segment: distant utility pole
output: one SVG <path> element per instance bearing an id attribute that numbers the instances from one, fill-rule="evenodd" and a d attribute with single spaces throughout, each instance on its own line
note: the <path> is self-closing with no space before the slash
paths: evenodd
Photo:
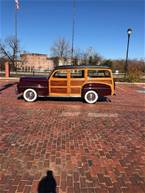
<path id="1" fill-rule="evenodd" d="M 75 24 L 76 10 L 76 2 L 77 1 L 73 0 L 73 13 L 72 26 L 72 42 L 71 55 L 71 59 L 73 62 L 74 50 L 74 43 L 75 29 Z"/>
<path id="2" fill-rule="evenodd" d="M 15 54 L 16 66 L 17 68 L 17 59 L 18 45 L 18 38 L 17 35 L 18 37 L 17 30 L 18 30 L 17 27 L 17 13 L 19 9 L 19 0 L 15 0 L 15 33 L 16 47 L 16 53 Z"/>

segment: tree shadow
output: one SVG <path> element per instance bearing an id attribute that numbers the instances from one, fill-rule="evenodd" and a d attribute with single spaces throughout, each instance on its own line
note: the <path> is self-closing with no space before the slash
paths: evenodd
<path id="1" fill-rule="evenodd" d="M 3 85 L 0 89 L 0 91 L 2 91 L 16 84 L 18 82 L 13 82 L 15 83 L 10 83 Z"/>
<path id="2" fill-rule="evenodd" d="M 38 185 L 38 193 L 57 193 L 56 190 L 56 188 L 57 184 L 55 179 L 53 175 L 53 171 L 49 170 L 47 171 L 47 175 L 43 177 L 40 181 Z"/>

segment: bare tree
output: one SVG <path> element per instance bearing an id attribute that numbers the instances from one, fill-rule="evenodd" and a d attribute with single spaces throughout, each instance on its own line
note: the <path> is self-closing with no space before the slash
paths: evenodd
<path id="1" fill-rule="evenodd" d="M 75 48 L 74 52 L 73 63 L 75 65 L 99 65 L 101 63 L 102 59 L 102 57 L 96 52 L 94 48 L 90 47 L 88 48 L 84 51 L 82 51 L 78 48 Z"/>
<path id="2" fill-rule="evenodd" d="M 79 48 L 75 48 L 74 51 L 72 63 L 74 65 L 78 65 L 82 64 L 82 53 L 80 49 Z"/>
<path id="3" fill-rule="evenodd" d="M 70 49 L 71 51 L 69 42 L 66 41 L 65 38 L 59 38 L 58 40 L 54 42 L 54 44 L 51 48 L 52 55 L 53 57 L 64 58 L 68 58 L 70 55 Z"/>
<path id="4" fill-rule="evenodd" d="M 0 57 L 2 57 L 8 60 L 9 60 L 12 69 L 16 69 L 16 60 L 19 47 L 18 44 L 19 44 L 15 37 L 10 37 L 6 39 L 5 38 L 4 42 L 0 41 Z"/>
<path id="5" fill-rule="evenodd" d="M 94 48 L 90 47 L 83 52 L 78 48 L 76 48 L 74 49 L 74 53 L 73 60 L 71 61 L 73 65 L 79 65 L 83 64 L 86 65 L 88 64 L 93 65 L 99 65 L 101 62 L 102 61 L 102 57 L 96 52 Z M 63 60 L 64 62 L 69 61 L 67 60 L 71 58 L 71 47 L 69 43 L 63 38 L 59 38 L 54 44 L 51 49 L 52 55 L 56 60 L 55 62 L 57 66 L 58 64 L 58 60 Z"/>
<path id="6" fill-rule="evenodd" d="M 94 48 L 90 47 L 86 49 L 81 55 L 82 64 L 87 65 L 85 64 L 94 65 L 99 65 L 101 63 L 102 59 L 102 57 L 96 52 Z"/>

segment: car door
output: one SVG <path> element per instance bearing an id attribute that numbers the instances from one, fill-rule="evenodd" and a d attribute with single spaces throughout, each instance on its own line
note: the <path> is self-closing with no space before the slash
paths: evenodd
<path id="1" fill-rule="evenodd" d="M 68 71 L 63 69 L 59 69 L 59 70 L 54 71 L 49 79 L 49 96 L 68 96 Z"/>
<path id="2" fill-rule="evenodd" d="M 71 69 L 70 72 L 70 77 L 69 90 L 70 96 L 74 96 L 79 97 L 81 96 L 81 91 L 82 87 L 84 84 L 86 80 L 85 71 L 85 69 Z"/>

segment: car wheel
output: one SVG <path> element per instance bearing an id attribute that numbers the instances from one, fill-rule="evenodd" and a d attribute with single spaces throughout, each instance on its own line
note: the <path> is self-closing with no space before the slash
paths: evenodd
<path id="1" fill-rule="evenodd" d="M 37 94 L 35 90 L 33 89 L 26 89 L 23 94 L 24 99 L 28 102 L 34 102 L 37 98 Z"/>
<path id="2" fill-rule="evenodd" d="M 87 91 L 84 96 L 85 101 L 90 104 L 96 103 L 99 97 L 97 93 L 95 91 L 91 90 L 89 91 Z"/>

